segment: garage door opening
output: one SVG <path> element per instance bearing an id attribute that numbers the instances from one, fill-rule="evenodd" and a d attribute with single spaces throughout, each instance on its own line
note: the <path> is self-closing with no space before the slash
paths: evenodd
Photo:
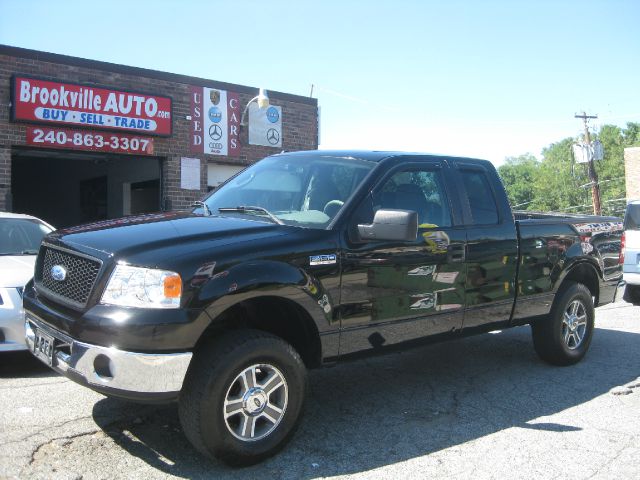
<path id="1" fill-rule="evenodd" d="M 25 151 L 16 150 L 12 156 L 12 211 L 34 215 L 60 228 L 93 221 L 116 218 L 126 215 L 152 212 L 161 210 L 161 159 L 157 158 L 92 154 L 87 155 L 70 152 Z"/>

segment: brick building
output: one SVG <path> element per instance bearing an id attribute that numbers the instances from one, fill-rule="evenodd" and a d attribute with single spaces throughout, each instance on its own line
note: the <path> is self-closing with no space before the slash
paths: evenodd
<path id="1" fill-rule="evenodd" d="M 624 149 L 625 174 L 626 194 L 627 200 L 640 200 L 640 147 L 630 147 Z"/>
<path id="2" fill-rule="evenodd" d="M 0 45 L 0 210 L 33 214 L 59 227 L 90 221 L 152 211 L 186 208 L 224 180 L 246 166 L 268 155 L 284 150 L 318 149 L 317 99 L 268 91 L 269 105 L 255 101 L 259 89 L 234 84 Z"/>

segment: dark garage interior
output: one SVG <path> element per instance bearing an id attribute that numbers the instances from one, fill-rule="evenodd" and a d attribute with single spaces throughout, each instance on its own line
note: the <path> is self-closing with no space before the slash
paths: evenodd
<path id="1" fill-rule="evenodd" d="M 161 159 L 156 157 L 137 157 L 121 155 L 95 154 L 34 150 L 16 150 L 12 153 L 12 200 L 14 212 L 31 214 L 44 220 L 58 228 L 99 220 L 116 218 L 126 215 L 160 211 Z"/>

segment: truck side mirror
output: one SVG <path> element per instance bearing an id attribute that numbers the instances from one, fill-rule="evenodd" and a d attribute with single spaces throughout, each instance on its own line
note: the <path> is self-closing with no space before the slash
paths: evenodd
<path id="1" fill-rule="evenodd" d="M 359 235 L 362 240 L 412 241 L 416 241 L 418 228 L 418 216 L 416 211 L 389 209 L 381 209 L 375 212 L 374 218 L 372 224 L 358 224 L 358 231 Z"/>

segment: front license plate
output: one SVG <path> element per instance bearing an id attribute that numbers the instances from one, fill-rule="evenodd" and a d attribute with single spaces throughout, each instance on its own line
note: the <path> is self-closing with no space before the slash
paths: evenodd
<path id="1" fill-rule="evenodd" d="M 35 336 L 35 339 L 33 351 L 34 355 L 51 367 L 53 363 L 54 338 L 50 335 L 45 332 L 41 329 L 37 329 Z"/>

